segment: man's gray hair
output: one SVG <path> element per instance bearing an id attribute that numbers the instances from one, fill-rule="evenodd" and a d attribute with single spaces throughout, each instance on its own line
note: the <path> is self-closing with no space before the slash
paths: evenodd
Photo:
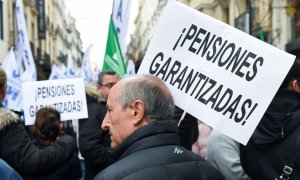
<path id="1" fill-rule="evenodd" d="M 148 121 L 151 122 L 158 120 L 169 120 L 173 119 L 175 108 L 173 99 L 171 94 L 168 89 L 165 85 L 163 81 L 156 77 L 149 75 L 138 75 L 133 77 L 133 79 L 129 80 L 124 85 L 121 89 L 119 96 L 120 103 L 123 109 L 127 108 L 128 106 L 136 100 L 140 100 L 144 102 L 145 106 L 145 116 Z"/>

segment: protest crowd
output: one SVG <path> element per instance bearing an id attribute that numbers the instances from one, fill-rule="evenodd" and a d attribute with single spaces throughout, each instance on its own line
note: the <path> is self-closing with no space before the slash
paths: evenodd
<path id="1" fill-rule="evenodd" d="M 288 150 L 290 145 L 298 141 L 299 114 L 298 110 L 299 106 L 300 87 L 299 83 L 300 75 L 300 61 L 296 61 L 281 86 L 246 147 L 245 146 L 206 125 L 188 113 L 177 127 L 183 111 L 175 106 L 172 97 L 168 89 L 160 79 L 150 75 L 140 75 L 130 76 L 119 81 L 118 77 L 114 71 L 105 71 L 100 73 L 97 85 L 86 85 L 86 95 L 88 106 L 89 118 L 79 120 L 79 147 L 77 147 L 73 128 L 66 126 L 60 119 L 60 113 L 52 108 L 42 108 L 37 112 L 35 124 L 30 129 L 26 128 L 17 113 L 5 108 L 1 105 L 0 119 L 1 127 L 0 135 L 1 154 L 1 164 L 0 173 L 2 178 L 23 179 L 113 179 L 138 179 L 149 177 L 156 179 L 199 179 L 271 179 L 278 176 L 287 175 L 292 179 L 299 179 L 299 155 L 293 150 Z M 6 72 L 0 68 L 1 99 L 3 100 L 6 92 Z M 287 163 L 285 156 L 296 155 L 290 158 L 293 167 L 291 175 L 281 169 L 279 165 Z M 277 137 L 279 129 L 284 124 L 286 138 Z M 79 151 L 85 160 L 81 161 L 78 157 Z M 106 87 L 107 92 L 99 90 Z M 273 135 L 266 132 L 273 132 Z M 270 151 L 267 147 L 272 147 Z"/>
<path id="2" fill-rule="evenodd" d="M 96 79 L 85 71 L 79 79 L 74 75 L 73 68 L 65 71 L 66 78 L 59 78 L 54 73 L 45 81 L 26 82 L 22 83 L 24 109 L 17 110 L 10 107 L 7 96 L 11 89 L 11 72 L 5 61 L 0 68 L 0 180 L 117 180 L 121 179 L 138 180 L 144 179 L 159 180 L 300 180 L 300 60 L 285 52 L 266 45 L 243 33 L 239 35 L 252 43 L 257 41 L 257 46 L 246 46 L 241 41 L 231 42 L 219 30 L 213 31 L 208 25 L 207 29 L 198 25 L 196 21 L 178 28 L 181 35 L 163 32 L 155 38 L 144 57 L 135 63 L 134 72 L 126 74 L 124 62 L 112 58 L 120 55 L 120 52 L 115 52 L 108 58 L 111 62 L 105 62 L 102 71 L 96 73 Z M 177 21 L 185 21 L 185 16 L 190 17 L 189 10 L 181 7 L 172 1 L 166 11 L 165 22 L 172 18 L 172 9 L 181 9 L 183 19 Z M 265 67 L 273 53 L 286 61 L 274 62 L 275 70 Z M 162 36 L 172 36 L 168 46 L 157 48 Z M 215 23 L 228 30 L 228 34 L 239 33 L 223 24 Z M 22 75 L 35 76 L 25 69 Z M 114 61 L 119 64 L 115 66 L 110 64 Z M 280 71 L 279 75 L 275 75 L 275 71 Z"/>

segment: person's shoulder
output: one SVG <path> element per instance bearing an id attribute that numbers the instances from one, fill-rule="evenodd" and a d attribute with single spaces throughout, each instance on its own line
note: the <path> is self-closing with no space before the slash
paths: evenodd
<path id="1" fill-rule="evenodd" d="M 2 159 L 0 159 L 0 170 L 1 178 L 6 179 L 22 180 L 23 179 L 18 173 L 15 169 L 14 169 L 6 162 Z"/>
<path id="2" fill-rule="evenodd" d="M 201 175 L 202 179 L 206 179 L 221 180 L 225 180 L 225 178 L 223 174 L 213 166 L 207 161 L 206 160 L 204 161 L 200 161 L 196 162 L 198 163 L 198 168 L 201 173 Z"/>
<path id="3" fill-rule="evenodd" d="M 106 113 L 106 105 L 102 103 L 97 101 L 95 101 L 87 103 L 87 107 L 89 112 L 92 113 L 97 113 L 99 111 L 103 113 Z"/>
<path id="4" fill-rule="evenodd" d="M 156 166 L 156 164 L 160 164 L 157 162 L 157 158 L 154 157 L 152 153 L 150 153 L 150 152 L 152 148 L 149 148 L 141 150 L 130 153 L 108 167 L 99 173 L 94 179 L 121 179 L 133 173 L 147 168 L 150 166 Z"/>
<path id="5" fill-rule="evenodd" d="M 187 174 L 181 173 L 183 172 L 188 173 L 188 179 L 200 179 L 200 177 L 203 179 L 224 180 L 224 176 L 215 168 L 212 166 L 204 159 L 190 151 L 181 147 L 176 149 L 172 148 L 172 153 L 165 154 L 165 152 L 158 150 L 163 154 L 160 154 L 158 158 L 156 150 L 151 148 L 146 150 L 133 153 L 110 166 L 97 175 L 94 179 L 98 180 L 111 179 L 120 179 L 124 178 L 133 179 L 149 178 L 154 179 L 165 177 L 167 179 L 172 176 L 182 177 Z M 182 172 L 178 171 L 180 168 Z M 148 150 L 151 151 L 150 155 Z"/>
<path id="6" fill-rule="evenodd" d="M 209 137 L 208 144 L 211 145 L 218 147 L 221 143 L 224 144 L 237 144 L 237 142 L 231 138 L 224 134 L 219 131 L 215 130 L 212 130 L 212 131 Z"/>
<path id="7" fill-rule="evenodd" d="M 200 175 L 202 179 L 203 179 L 224 180 L 225 178 L 221 172 L 214 167 L 205 159 L 191 151 L 188 150 L 182 147 L 178 148 L 175 147 L 173 154 L 178 155 L 177 160 L 174 160 L 174 158 L 171 159 L 169 163 L 171 167 L 175 167 L 175 166 L 180 167 L 186 171 L 186 172 L 190 172 L 190 174 L 198 178 Z M 176 173 L 178 172 L 174 172 L 172 173 Z M 174 170 L 173 168 L 171 169 Z"/>
<path id="8" fill-rule="evenodd" d="M 126 171 L 125 169 L 129 167 L 125 165 L 127 164 L 125 163 L 124 165 L 124 161 L 121 160 L 111 165 L 102 171 L 94 177 L 94 180 L 99 180 L 116 179 L 120 179 L 125 176 L 126 176 L 124 172 Z M 132 164 L 132 162 L 128 164 L 128 165 Z"/>

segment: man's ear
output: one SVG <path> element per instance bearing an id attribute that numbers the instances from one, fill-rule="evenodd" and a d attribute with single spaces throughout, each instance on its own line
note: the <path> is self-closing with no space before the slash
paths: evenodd
<path id="1" fill-rule="evenodd" d="M 100 87 L 101 87 L 100 84 L 97 83 L 96 86 L 97 91 L 99 91 Z"/>
<path id="2" fill-rule="evenodd" d="M 293 80 L 289 83 L 289 85 L 288 89 L 296 91 L 300 89 L 298 82 L 299 84 L 298 80 L 295 79 Z"/>
<path id="3" fill-rule="evenodd" d="M 133 120 L 134 125 L 137 125 L 141 123 L 144 119 L 145 110 L 145 106 L 144 102 L 140 100 L 137 100 L 135 101 L 130 105 L 132 118 Z"/>

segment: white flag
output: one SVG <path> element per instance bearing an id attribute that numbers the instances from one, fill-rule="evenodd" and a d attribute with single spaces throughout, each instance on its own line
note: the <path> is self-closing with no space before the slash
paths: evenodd
<path id="1" fill-rule="evenodd" d="M 25 70 L 23 74 L 21 75 L 21 79 L 23 82 L 28 81 L 36 81 L 37 77 L 37 74 L 35 65 L 29 42 L 26 26 L 26 24 L 24 14 L 23 5 L 22 0 L 16 0 L 16 13 L 18 32 L 18 41 L 16 42 L 17 50 L 16 54 L 22 53 L 21 54 L 21 58 L 22 56 L 24 67 L 25 65 Z"/>
<path id="2" fill-rule="evenodd" d="M 67 64 L 67 69 L 64 75 L 65 75 L 66 78 L 74 78 L 75 76 L 75 71 L 73 63 L 73 60 L 71 55 L 69 51 L 68 55 Z"/>
<path id="3" fill-rule="evenodd" d="M 65 76 L 65 74 L 67 71 L 67 69 L 65 65 L 63 64 L 58 65 L 56 64 L 52 64 L 51 75 L 50 73 L 49 80 L 63 79 L 67 78 Z"/>
<path id="4" fill-rule="evenodd" d="M 100 67 L 95 66 L 97 67 L 94 67 L 93 72 L 92 82 L 97 83 L 98 81 L 98 77 L 100 72 L 101 72 L 99 68 Z"/>
<path id="5" fill-rule="evenodd" d="M 6 108 L 11 109 L 18 111 L 22 111 L 22 95 L 21 86 L 20 71 L 15 55 L 13 48 L 11 48 L 4 60 L 2 64 L 2 66 L 5 71 L 7 75 L 7 89 L 6 96 L 3 102 L 3 104 Z"/>
<path id="6" fill-rule="evenodd" d="M 57 69 L 59 69 L 58 65 L 54 64 L 52 64 L 51 73 L 49 77 L 49 80 L 53 80 L 60 79 L 59 70 Z"/>
<path id="7" fill-rule="evenodd" d="M 112 15 L 117 34 L 118 34 L 119 43 L 123 54 L 126 52 L 126 37 L 128 26 L 129 21 L 130 13 L 131 0 L 115 0 L 114 2 L 113 13 Z"/>
<path id="8" fill-rule="evenodd" d="M 21 72 L 21 75 L 24 71 L 23 62 L 22 62 L 24 51 L 24 39 L 23 41 L 24 37 L 22 30 L 19 34 L 18 32 L 17 38 L 14 49 L 16 60 L 18 64 L 19 68 Z"/>
<path id="9" fill-rule="evenodd" d="M 134 63 L 130 58 L 127 63 L 127 74 L 130 75 L 135 75 L 136 74 L 135 71 L 135 64 Z"/>
<path id="10" fill-rule="evenodd" d="M 86 50 L 83 57 L 83 61 L 82 62 L 80 75 L 84 80 L 85 85 L 87 85 L 91 80 L 92 82 L 93 76 L 91 69 L 90 56 L 90 52 L 93 46 L 91 44 Z"/>

